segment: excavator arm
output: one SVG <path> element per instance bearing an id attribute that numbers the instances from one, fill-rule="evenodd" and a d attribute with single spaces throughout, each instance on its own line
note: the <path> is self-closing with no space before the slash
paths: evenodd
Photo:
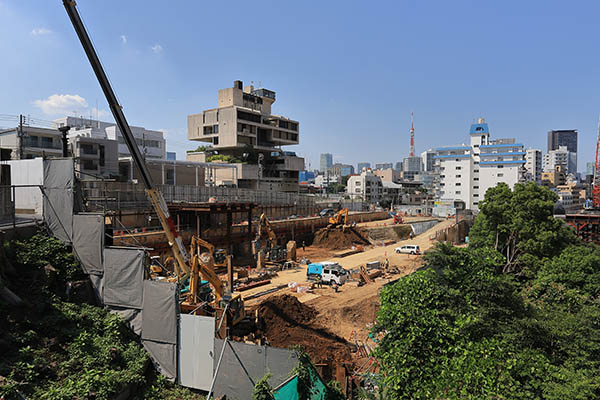
<path id="1" fill-rule="evenodd" d="M 169 213 L 167 205 L 161 192 L 154 188 L 150 173 L 141 154 L 126 118 L 102 66 L 77 10 L 75 0 L 63 0 L 63 4 L 75 30 L 107 100 L 112 114 L 134 162 L 139 171 L 148 196 L 160 221 L 176 261 L 176 273 L 183 281 L 190 272 L 190 257 L 185 247 L 173 221 Z"/>

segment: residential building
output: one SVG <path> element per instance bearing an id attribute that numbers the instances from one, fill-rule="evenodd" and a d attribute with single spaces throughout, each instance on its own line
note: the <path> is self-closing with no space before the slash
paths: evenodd
<path id="1" fill-rule="evenodd" d="M 525 152 L 522 144 L 515 143 L 515 139 L 503 139 L 491 140 L 488 125 L 482 117 L 470 127 L 470 145 L 437 148 L 435 157 L 437 170 L 439 174 L 439 181 L 436 186 L 436 196 L 438 200 L 450 203 L 463 202 L 466 208 L 477 211 L 479 201 L 484 198 L 485 192 L 490 188 L 502 182 L 512 188 L 514 184 L 523 180 L 525 159 Z"/>
<path id="2" fill-rule="evenodd" d="M 98 176 L 107 177 L 116 177 L 118 173 L 117 142 L 107 139 L 102 129 L 88 127 L 79 129 L 71 129 L 67 136 L 68 143 L 67 150 L 68 156 L 72 156 L 75 161 L 75 168 L 80 179 L 91 179 Z M 19 128 L 0 131 L 0 147 L 12 149 L 11 159 L 15 160 L 42 157 L 50 158 L 63 156 L 62 141 L 62 133 L 56 129 L 27 126 L 23 126 L 22 136 L 18 136 Z"/>
<path id="3" fill-rule="evenodd" d="M 357 164 L 357 171 L 355 172 L 359 173 L 364 169 L 370 169 L 371 167 L 371 163 L 367 162 L 361 162 Z"/>
<path id="4" fill-rule="evenodd" d="M 347 194 L 353 199 L 360 199 L 367 202 L 375 203 L 381 200 L 383 196 L 383 186 L 380 178 L 371 171 L 367 169 L 358 174 L 350 176 L 347 183 Z"/>
<path id="5" fill-rule="evenodd" d="M 331 175 L 347 176 L 355 173 L 354 168 L 352 165 L 346 164 L 336 163 L 329 167 L 328 172 Z"/>
<path id="6" fill-rule="evenodd" d="M 564 185 L 566 182 L 566 175 L 564 166 L 558 165 L 555 170 L 542 172 L 541 181 L 542 185 L 551 187 L 555 187 L 560 185 Z"/>
<path id="7" fill-rule="evenodd" d="M 102 136 L 107 139 L 118 141 L 118 157 L 130 157 L 130 152 L 116 124 L 108 122 L 91 120 L 80 117 L 75 117 L 67 116 L 53 121 L 58 127 L 65 126 L 69 126 L 72 130 L 93 129 L 97 137 Z M 147 159 L 166 159 L 166 141 L 164 138 L 164 133 L 160 131 L 150 130 L 137 126 L 130 125 L 130 128 L 142 155 Z"/>
<path id="8" fill-rule="evenodd" d="M 97 177 L 117 177 L 119 173 L 118 158 L 117 150 L 118 146 L 118 141 L 107 139 L 102 130 L 97 128 L 83 128 L 81 129 L 71 129 L 68 134 L 70 155 L 74 158 L 75 164 L 75 169 L 80 179 L 86 180 L 93 179 Z"/>
<path id="9" fill-rule="evenodd" d="M 322 153 L 320 156 L 320 171 L 322 172 L 326 172 L 333 164 L 333 155 L 330 153 Z"/>
<path id="10" fill-rule="evenodd" d="M 315 177 L 315 186 L 320 187 L 320 188 L 327 187 L 330 185 L 337 184 L 341 184 L 343 178 L 339 175 L 334 175 L 326 174 L 324 175 L 319 175 Z"/>
<path id="11" fill-rule="evenodd" d="M 433 149 L 429 149 L 421 153 L 421 157 L 422 161 L 423 171 L 428 172 L 433 172 L 434 170 L 434 158 L 436 154 L 436 153 Z"/>
<path id="12" fill-rule="evenodd" d="M 188 115 L 188 139 L 211 144 L 211 152 L 245 161 L 240 167 L 238 186 L 244 188 L 279 191 L 298 191 L 299 171 L 305 170 L 304 159 L 292 152 L 280 150 L 282 146 L 295 145 L 299 143 L 299 122 L 283 116 L 272 114 L 271 109 L 276 99 L 276 92 L 262 88 L 256 89 L 252 86 L 243 87 L 242 81 L 234 81 L 234 87 L 218 90 L 218 108 L 209 109 L 197 114 Z"/>
<path id="13" fill-rule="evenodd" d="M 543 156 L 543 170 L 546 172 L 550 172 L 555 170 L 557 166 L 562 166 L 566 174 L 577 174 L 577 157 L 576 153 L 569 151 L 567 146 L 559 146 L 559 149 L 551 150 Z"/>
<path id="14" fill-rule="evenodd" d="M 571 158 L 572 156 L 571 165 L 567 167 L 569 169 L 568 173 L 577 173 L 577 163 L 578 141 L 578 132 L 575 128 L 570 130 L 552 130 L 547 133 L 548 142 L 548 146 L 547 150 L 549 154 L 552 150 L 559 150 L 561 146 L 565 146 L 567 150 L 572 153 Z"/>
<path id="15" fill-rule="evenodd" d="M 525 159 L 526 161 L 525 165 L 526 173 L 526 180 L 537 184 L 541 184 L 542 162 L 542 151 L 538 149 L 526 149 L 526 155 Z"/>
<path id="16" fill-rule="evenodd" d="M 384 169 L 392 169 L 393 167 L 393 163 L 376 163 L 375 165 L 375 169 L 381 170 Z"/>
<path id="17" fill-rule="evenodd" d="M 380 170 L 379 169 L 371 171 L 380 178 L 382 182 L 397 182 L 401 180 L 401 172 L 394 169 L 384 169 Z"/>

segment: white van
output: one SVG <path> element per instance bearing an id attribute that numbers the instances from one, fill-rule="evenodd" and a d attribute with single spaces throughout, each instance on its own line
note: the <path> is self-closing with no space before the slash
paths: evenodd
<path id="1" fill-rule="evenodd" d="M 403 245 L 403 246 L 395 248 L 395 252 L 397 253 L 414 254 L 422 254 L 418 245 Z"/>
<path id="2" fill-rule="evenodd" d="M 340 266 L 336 263 L 332 263 L 327 265 L 323 262 L 323 268 L 321 278 L 323 283 L 331 284 L 334 282 L 338 285 L 343 285 L 348 278 L 348 272 L 344 268 Z"/>

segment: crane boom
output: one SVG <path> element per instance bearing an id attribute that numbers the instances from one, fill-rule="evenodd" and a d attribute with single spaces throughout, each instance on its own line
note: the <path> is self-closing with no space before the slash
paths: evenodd
<path id="1" fill-rule="evenodd" d="M 177 272 L 180 277 L 190 273 L 190 257 L 180 237 L 173 221 L 169 214 L 167 205 L 161 192 L 154 187 L 151 176 L 139 149 L 120 105 L 110 83 L 77 10 L 75 0 L 63 0 L 63 4 L 81 43 L 94 72 L 103 91 L 110 108 L 111 112 L 128 148 L 134 162 L 139 171 L 148 196 L 158 216 L 176 261 Z"/>
<path id="2" fill-rule="evenodd" d="M 598 128 L 598 133 L 596 147 L 596 155 L 594 167 L 592 195 L 593 206 L 596 210 L 600 208 L 600 119 L 599 117 Z"/>

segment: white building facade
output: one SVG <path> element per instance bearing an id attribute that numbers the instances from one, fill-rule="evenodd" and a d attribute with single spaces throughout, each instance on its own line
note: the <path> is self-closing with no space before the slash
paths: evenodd
<path id="1" fill-rule="evenodd" d="M 561 146 L 555 150 L 551 150 L 543 156 L 543 172 L 551 172 L 555 170 L 557 166 L 562 166 L 567 174 L 577 174 L 577 153 L 568 151 L 567 146 Z"/>
<path id="2" fill-rule="evenodd" d="M 381 200 L 384 194 L 381 178 L 373 173 L 371 169 L 366 169 L 359 174 L 350 176 L 347 183 L 347 193 L 351 199 L 360 199 L 367 202 L 375 203 Z"/>
<path id="3" fill-rule="evenodd" d="M 477 211 L 479 202 L 484 199 L 487 189 L 494 187 L 499 183 L 504 182 L 512 189 L 515 183 L 522 181 L 524 176 L 525 152 L 522 144 L 515 143 L 515 139 L 504 139 L 490 140 L 489 127 L 483 118 L 479 118 L 477 122 L 470 127 L 470 145 L 436 148 L 435 167 L 439 175 L 436 187 L 436 198 L 441 201 L 448 202 L 463 202 L 465 208 Z"/>
<path id="4" fill-rule="evenodd" d="M 526 149 L 526 161 L 525 165 L 526 175 L 526 180 L 537 184 L 541 184 L 542 162 L 542 151 L 539 149 Z"/>

